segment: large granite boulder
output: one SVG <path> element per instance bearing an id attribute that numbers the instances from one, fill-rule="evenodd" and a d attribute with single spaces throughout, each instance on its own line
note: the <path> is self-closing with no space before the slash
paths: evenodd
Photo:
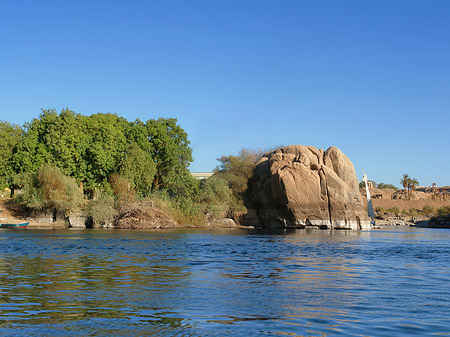
<path id="1" fill-rule="evenodd" d="M 323 228 L 350 229 L 370 228 L 370 220 L 367 216 L 359 190 L 359 186 L 353 165 L 349 158 L 336 147 L 331 147 L 326 151 L 310 146 L 295 145 L 281 148 L 266 154 L 257 163 L 249 188 L 251 202 L 261 223 L 266 227 L 296 227 L 317 226 Z"/>

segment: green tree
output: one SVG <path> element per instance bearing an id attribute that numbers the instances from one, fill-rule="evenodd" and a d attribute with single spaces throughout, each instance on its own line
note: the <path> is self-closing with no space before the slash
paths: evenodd
<path id="1" fill-rule="evenodd" d="M 405 191 L 407 196 L 407 200 L 409 200 L 411 197 L 411 190 L 415 190 L 419 182 L 416 178 L 412 178 L 407 175 L 408 174 L 403 174 L 403 176 L 400 182 L 404 188 L 404 192 Z"/>
<path id="2" fill-rule="evenodd" d="M 411 178 L 409 181 L 409 187 L 410 189 L 415 191 L 417 186 L 419 185 L 419 181 L 415 178 Z"/>
<path id="3" fill-rule="evenodd" d="M 111 174 L 116 172 L 119 164 L 123 157 L 129 143 L 125 136 L 125 131 L 128 123 L 125 119 L 114 114 L 99 114 L 91 115 L 88 119 L 87 131 L 90 136 L 89 145 L 85 154 L 85 160 L 87 164 L 87 170 L 88 180 L 87 178 L 88 190 L 108 183 L 108 179 Z"/>
<path id="4" fill-rule="evenodd" d="M 5 121 L 0 121 L 0 189 L 7 187 L 11 187 L 13 180 L 14 172 L 14 168 L 12 164 L 13 151 L 15 147 L 20 140 L 23 134 L 23 131 L 21 127 L 17 125 L 11 124 Z"/>
<path id="5" fill-rule="evenodd" d="M 403 174 L 403 176 L 401 180 L 400 178 L 400 183 L 403 187 L 406 194 L 407 199 L 411 198 L 410 197 L 410 182 L 411 178 L 407 175 L 409 174 Z"/>
<path id="6" fill-rule="evenodd" d="M 177 124 L 177 120 L 172 118 L 160 118 L 156 120 L 148 120 L 146 123 L 148 139 L 152 153 L 152 157 L 155 162 L 156 170 L 155 178 L 153 182 L 153 190 L 165 189 L 175 194 L 179 193 L 189 194 L 189 190 L 195 186 L 196 184 L 189 172 L 188 168 L 192 160 L 192 151 L 189 144 L 187 133 Z"/>
<path id="7" fill-rule="evenodd" d="M 247 149 L 240 150 L 239 156 L 228 155 L 230 156 L 223 156 L 217 160 L 222 163 L 215 169 L 215 175 L 226 180 L 228 182 L 231 189 L 236 197 L 242 197 L 247 188 L 248 181 L 252 175 L 257 161 L 260 157 L 258 153 Z"/>
<path id="8" fill-rule="evenodd" d="M 197 200 L 199 204 L 203 205 L 205 213 L 212 217 L 218 218 L 223 217 L 232 210 L 234 201 L 235 202 L 231 189 L 230 189 L 227 181 L 221 178 L 214 176 L 206 180 L 201 181 L 199 194 Z"/>
<path id="9" fill-rule="evenodd" d="M 221 178 L 228 182 L 228 184 L 233 194 L 235 202 L 235 211 L 242 211 L 246 209 L 244 205 L 247 201 L 247 195 L 248 183 L 252 176 L 257 162 L 261 157 L 261 153 L 258 151 L 244 149 L 240 151 L 239 156 L 228 155 L 230 156 L 223 156 L 217 160 L 222 163 L 215 169 L 215 177 Z"/>
<path id="10" fill-rule="evenodd" d="M 129 145 L 123 158 L 119 166 L 119 174 L 127 178 L 133 188 L 142 196 L 148 196 L 151 192 L 152 186 L 156 171 L 156 167 L 155 163 L 148 152 L 145 151 L 137 145 L 138 144 L 134 142 Z"/>
<path id="11" fill-rule="evenodd" d="M 24 127 L 24 135 L 16 145 L 12 159 L 12 163 L 15 173 L 36 172 L 45 164 L 51 160 L 51 156 L 45 143 L 44 138 L 46 131 L 45 127 L 46 121 L 55 120 L 57 116 L 51 111 L 42 111 L 40 119 L 33 119 L 30 123 L 26 123 Z"/>
<path id="12" fill-rule="evenodd" d="M 62 170 L 64 174 L 72 177 L 82 184 L 87 193 L 93 196 L 95 191 L 112 191 L 109 182 L 111 176 L 117 173 L 128 179 L 138 194 L 146 196 L 155 190 L 167 190 L 172 195 L 180 195 L 186 197 L 194 197 L 198 190 L 198 182 L 190 175 L 188 168 L 193 156 L 186 132 L 178 125 L 176 119 L 150 119 L 144 123 L 139 120 L 130 123 L 125 119 L 114 114 L 97 113 L 91 116 L 83 116 L 68 109 L 63 109 L 59 115 L 53 108 L 41 112 L 40 116 L 24 126 L 23 134 L 14 146 L 10 161 L 11 172 L 3 175 L 9 175 L 14 172 L 17 184 L 23 184 L 20 180 L 25 177 L 24 172 L 37 172 L 45 163 L 51 163 Z"/>
<path id="13" fill-rule="evenodd" d="M 397 190 L 397 187 L 395 185 L 384 183 L 380 183 L 376 185 L 378 187 L 376 188 L 383 189 L 392 189 Z"/>
<path id="14" fill-rule="evenodd" d="M 44 132 L 42 141 L 50 153 L 52 162 L 62 170 L 65 174 L 74 177 L 77 181 L 84 182 L 88 179 L 87 171 L 86 152 L 90 145 L 90 136 L 87 129 L 87 118 L 75 113 L 68 109 L 63 109 L 58 116 L 54 110 L 50 110 L 51 115 L 42 115 L 40 120 L 43 125 Z M 43 111 L 47 113 L 50 111 Z"/>

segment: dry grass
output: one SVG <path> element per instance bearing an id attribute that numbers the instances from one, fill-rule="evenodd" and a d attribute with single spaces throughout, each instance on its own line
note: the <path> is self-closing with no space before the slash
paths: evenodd
<path id="1" fill-rule="evenodd" d="M 444 206 L 450 206 L 450 201 L 430 200 L 416 200 L 406 201 L 402 200 L 380 199 L 373 199 L 372 201 L 375 208 L 380 207 L 384 209 L 395 207 L 399 208 L 400 212 L 404 210 L 415 209 L 422 210 L 425 205 L 429 205 L 437 209 Z"/>

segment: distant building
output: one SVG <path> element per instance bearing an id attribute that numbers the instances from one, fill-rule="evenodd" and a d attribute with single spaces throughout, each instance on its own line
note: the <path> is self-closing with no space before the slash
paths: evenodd
<path id="1" fill-rule="evenodd" d="M 417 191 L 428 193 L 433 193 L 434 190 L 437 193 L 450 193 L 450 186 L 437 187 L 426 187 L 420 186 L 416 188 L 416 192 Z"/>
<path id="2" fill-rule="evenodd" d="M 199 180 L 207 179 L 211 177 L 214 173 L 215 172 L 191 172 L 191 175 L 195 178 Z"/>

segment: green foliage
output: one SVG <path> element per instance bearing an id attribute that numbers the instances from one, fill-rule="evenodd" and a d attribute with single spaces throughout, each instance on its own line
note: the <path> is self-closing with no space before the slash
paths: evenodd
<path id="1" fill-rule="evenodd" d="M 24 187 L 21 194 L 16 198 L 19 203 L 33 209 L 39 209 L 43 207 L 43 198 L 40 183 L 38 179 L 38 174 L 30 172 L 31 173 L 24 173 L 19 176 L 17 176 L 23 184 Z"/>
<path id="2" fill-rule="evenodd" d="M 223 156 L 217 160 L 221 162 L 219 167 L 215 169 L 216 174 L 214 175 L 227 181 L 236 200 L 245 201 L 246 196 L 245 194 L 247 190 L 249 180 L 252 176 L 256 163 L 261 157 L 260 153 L 250 150 L 244 149 L 240 151 L 239 156 Z"/>
<path id="3" fill-rule="evenodd" d="M 405 215 L 413 216 L 417 216 L 418 214 L 418 210 L 414 208 L 409 208 L 411 209 L 405 210 L 403 211 Z"/>
<path id="4" fill-rule="evenodd" d="M 124 132 L 128 122 L 125 119 L 113 114 L 96 114 L 88 117 L 87 131 L 90 136 L 90 141 L 89 146 L 86 150 L 85 156 L 87 159 L 88 176 L 93 178 L 93 181 L 98 182 L 107 181 L 110 175 L 116 172 L 119 164 L 127 147 L 127 140 Z"/>
<path id="5" fill-rule="evenodd" d="M 400 212 L 399 208 L 396 206 L 392 207 L 385 210 L 389 213 L 395 214 L 399 214 Z"/>
<path id="6" fill-rule="evenodd" d="M 125 207 L 136 201 L 135 192 L 128 179 L 118 174 L 112 174 L 109 181 L 112 189 L 117 199 L 118 206 L 119 210 Z"/>
<path id="7" fill-rule="evenodd" d="M 409 177 L 407 174 L 403 174 L 403 176 L 401 180 L 400 179 L 400 184 L 403 186 L 405 191 L 407 191 L 407 199 L 410 199 L 411 195 L 411 190 L 415 190 L 418 185 L 419 185 L 419 181 L 417 179 Z"/>
<path id="8" fill-rule="evenodd" d="M 391 184 L 383 183 L 377 183 L 374 181 L 369 180 L 373 183 L 374 188 L 383 189 L 392 189 L 397 190 L 397 187 Z M 364 181 L 360 181 L 359 186 L 359 188 L 365 188 L 365 184 Z"/>
<path id="9" fill-rule="evenodd" d="M 376 212 L 379 212 L 384 213 L 386 210 L 384 208 L 377 206 L 375 209 Z"/>
<path id="10" fill-rule="evenodd" d="M 376 187 L 380 189 L 392 189 L 397 190 L 397 187 L 395 185 L 384 183 L 379 183 L 375 185 L 377 186 Z"/>
<path id="11" fill-rule="evenodd" d="M 161 190 L 152 194 L 150 198 L 154 203 L 156 207 L 171 215 L 173 219 L 177 222 L 182 225 L 204 225 L 206 221 L 201 205 L 196 202 L 191 198 L 186 197 L 182 196 L 174 197 L 170 195 L 168 191 Z"/>
<path id="12" fill-rule="evenodd" d="M 436 209 L 434 207 L 427 204 L 423 206 L 422 213 L 426 215 L 431 215 L 435 213 L 436 211 Z"/>
<path id="13" fill-rule="evenodd" d="M 154 190 L 164 189 L 176 193 L 185 193 L 192 183 L 188 180 L 193 179 L 189 173 L 188 167 L 192 160 L 192 151 L 189 145 L 186 132 L 177 124 L 177 120 L 172 118 L 160 118 L 156 120 L 147 120 L 146 125 L 147 138 L 149 143 L 149 148 L 152 152 L 152 157 L 155 161 L 156 173 L 153 185 Z"/>
<path id="14" fill-rule="evenodd" d="M 67 214 L 79 207 L 83 202 L 83 195 L 74 178 L 65 176 L 57 167 L 47 164 L 40 169 L 38 173 L 30 173 L 24 174 L 24 186 L 23 193 L 18 197 L 18 201 L 30 208 L 36 209 L 49 208 L 65 212 Z"/>
<path id="15" fill-rule="evenodd" d="M 173 199 L 173 207 L 175 208 L 174 217 L 177 222 L 183 225 L 187 225 L 191 224 L 196 225 L 200 225 L 205 223 L 205 217 L 202 211 L 202 206 L 197 203 L 192 199 L 188 197 L 181 196 Z"/>
<path id="16" fill-rule="evenodd" d="M 197 198 L 199 204 L 203 205 L 204 213 L 216 218 L 224 217 L 228 213 L 230 212 L 234 205 L 235 199 L 229 186 L 227 181 L 221 178 L 214 176 L 210 178 L 201 182 L 199 194 Z"/>
<path id="17" fill-rule="evenodd" d="M 129 122 L 125 119 L 114 114 L 95 114 L 91 116 L 83 116 L 64 108 L 59 115 L 54 109 L 41 111 L 40 116 L 24 126 L 24 133 L 20 128 L 4 123 L 0 125 L 0 146 L 6 138 L 11 144 L 0 148 L 6 153 L 3 157 L 11 169 L 0 171 L 0 184 L 4 184 L 7 180 L 12 181 L 15 175 L 18 184 L 23 184 L 24 172 L 37 172 L 45 163 L 51 163 L 61 169 L 63 173 L 82 183 L 87 194 L 92 195 L 95 190 L 108 190 L 110 176 L 117 173 L 128 179 L 138 195 L 147 196 L 154 190 L 164 189 L 175 195 L 180 194 L 187 197 L 193 197 L 197 193 L 198 183 L 190 175 L 188 167 L 193 158 L 186 132 L 178 125 L 176 119 L 163 119 Z M 10 134 L 11 129 L 17 133 L 18 137 L 3 137 L 2 134 Z"/>
<path id="18" fill-rule="evenodd" d="M 143 196 L 148 196 L 151 192 L 153 182 L 156 172 L 156 165 L 149 153 L 140 148 L 137 144 L 134 142 L 129 145 L 125 154 L 119 166 L 119 172 L 121 176 L 127 178 L 133 188 Z"/>
<path id="19" fill-rule="evenodd" d="M 111 195 L 107 194 L 101 194 L 95 199 L 89 201 L 87 209 L 87 214 L 92 218 L 94 225 L 103 225 L 112 223 L 114 219 L 118 214 L 116 202 L 115 198 Z"/>
<path id="20" fill-rule="evenodd" d="M 14 169 L 12 163 L 12 153 L 14 148 L 19 141 L 23 134 L 23 130 L 17 125 L 11 124 L 4 121 L 0 121 L 0 189 L 11 186 L 12 181 L 14 174 Z"/>
<path id="21" fill-rule="evenodd" d="M 444 206 L 440 207 L 437 211 L 437 215 L 440 216 L 450 215 L 450 206 Z"/>

